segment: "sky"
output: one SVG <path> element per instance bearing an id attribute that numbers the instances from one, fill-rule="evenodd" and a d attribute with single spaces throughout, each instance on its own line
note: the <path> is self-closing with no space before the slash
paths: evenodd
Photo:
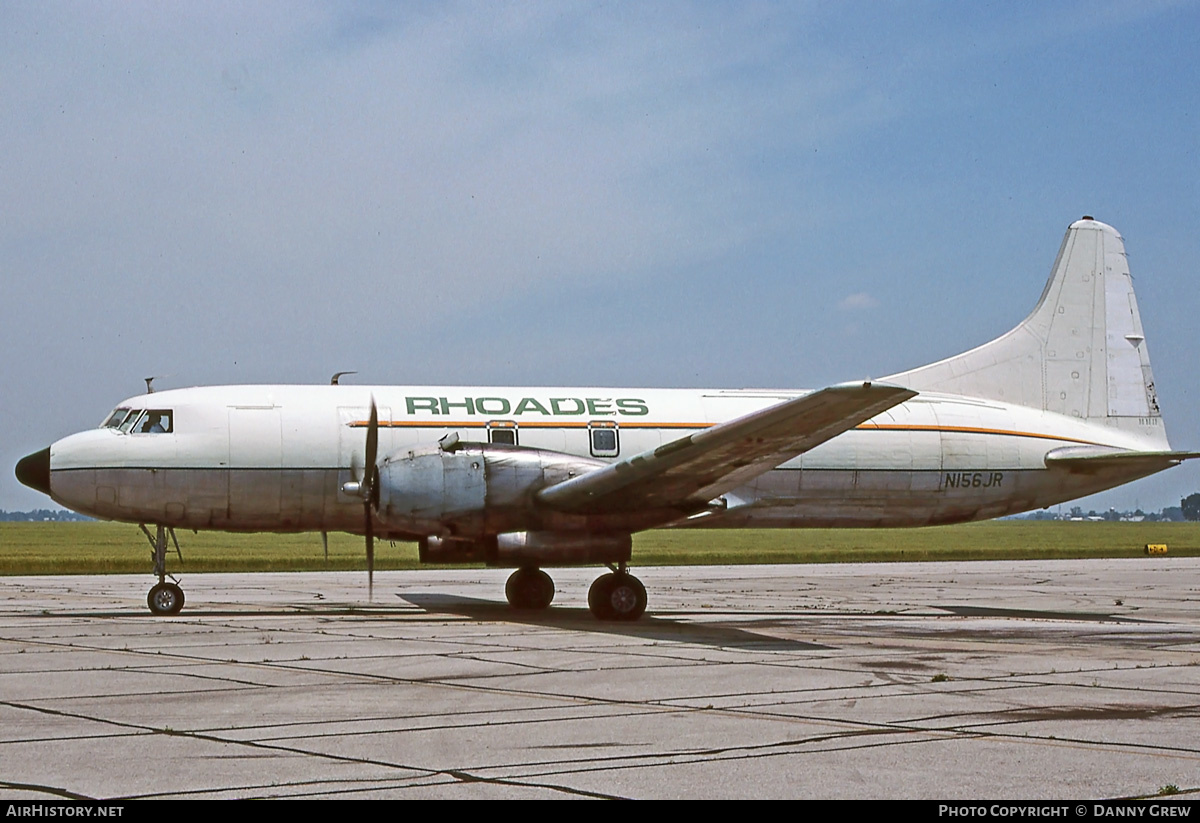
<path id="1" fill-rule="evenodd" d="M 1164 2 L 513 3 L 11 2 L 0 5 L 0 463 L 6 466 L 72 432 L 94 426 L 153 374 L 158 388 L 231 383 L 325 383 L 336 370 L 358 370 L 354 383 L 415 384 L 809 388 L 889 374 L 969 349 L 1015 326 L 1036 304 L 1067 225 L 1087 213 L 1124 235 L 1171 445 L 1200 451 L 1200 60 L 1200 4 Z M 1163 508 L 1200 489 L 1199 461 L 1084 501 L 1084 508 Z M 17 483 L 10 468 L 0 473 L 0 509 L 47 507 L 51 500 Z"/>

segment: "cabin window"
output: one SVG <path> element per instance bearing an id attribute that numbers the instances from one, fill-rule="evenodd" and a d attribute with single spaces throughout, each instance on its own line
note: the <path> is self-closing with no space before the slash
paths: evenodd
<path id="1" fill-rule="evenodd" d="M 616 457 L 619 453 L 619 442 L 617 424 L 612 421 L 593 421 L 588 424 L 591 454 L 597 457 Z"/>
<path id="2" fill-rule="evenodd" d="M 487 424 L 488 438 L 488 442 L 492 443 L 512 445 L 514 446 L 518 445 L 517 426 L 515 422 L 511 421 L 491 421 Z"/>

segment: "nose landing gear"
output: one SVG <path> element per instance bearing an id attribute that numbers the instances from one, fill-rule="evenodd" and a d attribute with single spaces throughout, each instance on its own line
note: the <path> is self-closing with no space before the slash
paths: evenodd
<path id="1" fill-rule="evenodd" d="M 156 615 L 174 615 L 180 612 L 184 604 L 184 594 L 179 586 L 172 582 L 160 582 L 151 588 L 148 594 L 147 601 L 150 611 Z"/>
<path id="2" fill-rule="evenodd" d="M 151 543 L 154 571 L 160 581 L 150 589 L 147 598 L 148 607 L 152 614 L 159 616 L 174 615 L 179 613 L 183 607 L 185 598 L 182 589 L 174 582 L 167 582 L 165 566 L 167 535 L 169 533 L 178 557 L 182 560 L 180 548 L 173 529 L 158 524 L 153 537 L 144 523 L 138 525 Z"/>

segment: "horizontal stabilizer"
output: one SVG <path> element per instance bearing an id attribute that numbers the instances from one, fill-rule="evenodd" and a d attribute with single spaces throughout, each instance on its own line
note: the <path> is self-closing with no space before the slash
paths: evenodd
<path id="1" fill-rule="evenodd" d="M 1183 461 L 1200 457 L 1200 452 L 1172 451 L 1135 451 L 1102 446 L 1072 446 L 1053 450 L 1046 455 L 1045 462 L 1048 468 L 1060 467 L 1078 473 L 1097 473 L 1111 469 L 1131 470 L 1139 466 L 1145 469 L 1145 475 L 1177 465 Z"/>
<path id="2" fill-rule="evenodd" d="M 915 391 L 892 385 L 866 382 L 836 385 L 739 417 L 540 491 L 538 501 L 557 510 L 578 513 L 603 514 L 655 508 L 693 509 L 883 412 L 917 395 Z"/>

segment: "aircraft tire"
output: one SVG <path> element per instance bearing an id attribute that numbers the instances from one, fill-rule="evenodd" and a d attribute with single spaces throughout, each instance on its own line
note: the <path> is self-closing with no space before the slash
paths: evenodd
<path id="1" fill-rule="evenodd" d="M 641 617 L 647 607 L 647 595 L 644 587 L 638 578 L 626 573 L 610 573 L 601 576 L 590 587 L 588 597 L 589 608 L 597 619 L 609 621 L 634 621 Z"/>
<path id="2" fill-rule="evenodd" d="M 155 585 L 148 593 L 147 602 L 151 613 L 160 616 L 179 614 L 184 604 L 184 594 L 180 587 L 172 583 L 163 582 Z"/>
<path id="3" fill-rule="evenodd" d="M 589 589 L 588 596 L 588 605 L 590 610 L 598 620 L 612 620 L 608 589 L 615 575 L 610 573 L 601 576 L 594 581 Z"/>
<path id="4" fill-rule="evenodd" d="M 508 579 L 505 589 L 506 597 L 513 608 L 523 610 L 542 610 L 548 607 L 553 600 L 555 589 L 553 582 L 549 575 L 537 568 L 522 568 L 515 571 Z"/>

